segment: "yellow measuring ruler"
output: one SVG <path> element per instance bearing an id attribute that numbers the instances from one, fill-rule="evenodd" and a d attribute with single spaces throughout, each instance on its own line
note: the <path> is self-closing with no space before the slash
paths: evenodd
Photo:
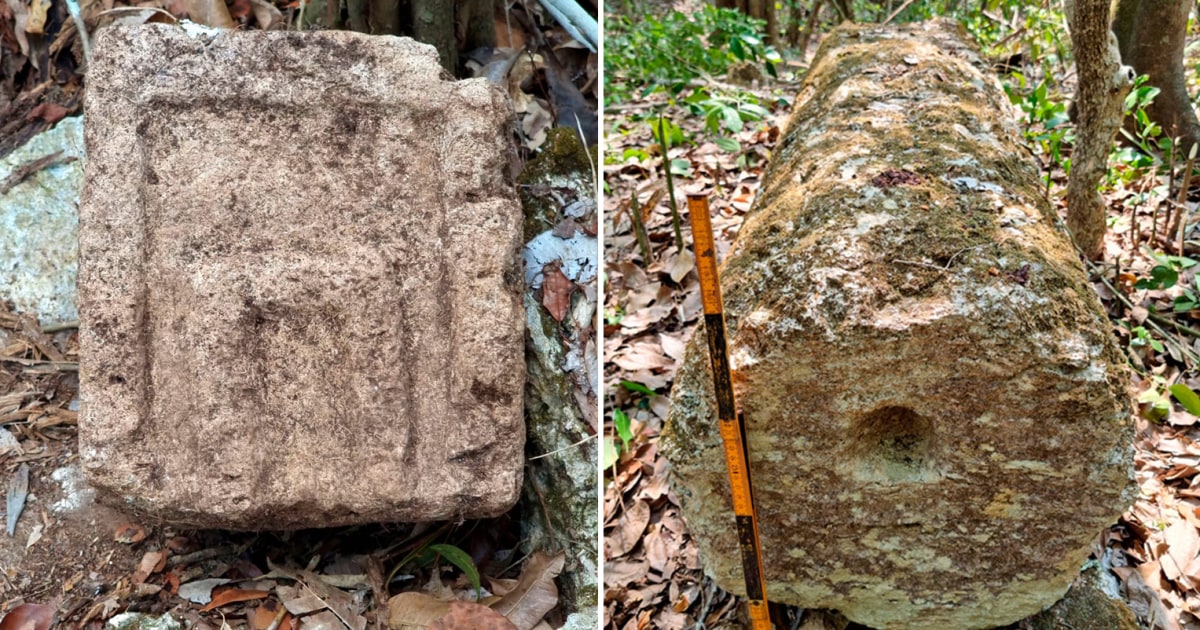
<path id="1" fill-rule="evenodd" d="M 699 276 L 707 339 L 715 387 L 719 424 L 731 488 L 751 622 L 753 630 L 771 630 L 760 541 L 755 512 L 744 421 L 737 411 L 728 354 L 728 345 L 712 227 L 707 196 L 690 194 L 688 198 L 689 219 L 691 224 L 696 268 Z"/>

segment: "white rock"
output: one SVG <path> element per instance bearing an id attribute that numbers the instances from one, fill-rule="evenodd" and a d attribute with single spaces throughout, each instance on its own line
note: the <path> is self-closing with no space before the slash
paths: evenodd
<path id="1" fill-rule="evenodd" d="M 76 157 L 75 161 L 38 170 L 6 193 L 0 195 L 0 300 L 10 300 L 18 312 L 35 314 L 43 324 L 53 324 L 78 319 L 75 292 L 77 257 L 78 202 L 83 180 L 84 151 L 82 117 L 64 118 L 53 128 L 40 134 L 0 161 L 0 183 L 25 164 L 62 150 L 61 158 Z"/>

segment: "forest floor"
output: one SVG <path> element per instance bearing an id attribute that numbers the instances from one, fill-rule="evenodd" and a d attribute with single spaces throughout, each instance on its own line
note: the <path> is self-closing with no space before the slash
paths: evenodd
<path id="1" fill-rule="evenodd" d="M 731 87 L 732 77 L 719 76 L 709 83 L 756 96 L 772 115 L 732 135 L 739 142 L 736 152 L 715 144 L 703 118 L 658 93 L 639 95 L 606 110 L 605 219 L 605 415 L 629 417 L 633 438 L 623 449 L 617 437 L 606 461 L 604 511 L 606 627 L 615 630 L 640 630 L 644 628 L 740 628 L 738 600 L 704 578 L 697 551 L 668 480 L 668 465 L 656 447 L 669 407 L 669 392 L 686 343 L 702 318 L 698 282 L 689 253 L 677 250 L 661 163 L 661 148 L 650 130 L 660 111 L 692 142 L 671 149 L 676 197 L 682 200 L 685 192 L 705 192 L 710 198 L 719 259 L 723 259 L 756 195 L 760 178 L 817 42 L 805 58 L 790 58 L 777 79 Z M 1167 386 L 1181 382 L 1195 389 L 1200 346 L 1194 260 L 1200 252 L 1195 223 L 1188 225 L 1182 258 L 1163 258 L 1177 253 L 1177 239 L 1165 237 L 1165 217 L 1177 198 L 1184 165 L 1147 164 L 1124 157 L 1114 161 L 1110 184 L 1104 189 L 1110 225 L 1103 264 L 1089 266 L 1093 284 L 1113 323 L 1113 332 L 1129 359 L 1136 419 L 1135 466 L 1140 493 L 1134 506 L 1097 541 L 1121 582 L 1122 595 L 1147 629 L 1200 630 L 1200 428 L 1195 417 L 1170 398 Z M 1061 215 L 1066 175 L 1037 147 L 1033 147 L 1052 183 L 1051 195 Z M 640 251 L 631 217 L 640 207 L 652 250 L 647 261 Z M 1148 285 L 1160 266 L 1178 275 L 1175 286 Z M 1195 212 L 1200 189 L 1195 180 L 1182 198 L 1189 214 Z M 1070 87 L 1072 73 L 1061 64 L 1060 84 Z M 679 204 L 687 241 L 687 204 Z M 609 422 L 608 435 L 616 436 L 615 422 Z M 1152 229 L 1162 236 L 1150 245 Z"/>
<path id="2" fill-rule="evenodd" d="M 561 627 L 565 616 L 554 580 L 565 564 L 563 553 L 522 552 L 521 516 L 542 512 L 522 501 L 510 513 L 494 519 L 442 523 L 377 525 L 285 532 L 244 532 L 181 529 L 132 518 L 97 502 L 80 471 L 76 415 L 78 408 L 78 337 L 74 325 L 43 329 L 33 317 L 14 313 L 0 299 L 0 485 L 5 491 L 6 532 L 0 535 L 0 628 L 27 630 L 55 628 L 99 629 L 124 615 L 167 616 L 193 629 L 262 629 L 425 628 L 449 613 L 446 623 L 527 629 Z M 66 116 L 79 114 L 86 83 L 83 42 L 63 0 L 0 3 L 0 159 Z M 572 81 L 583 98 L 595 100 L 598 59 L 536 8 L 520 20 L 497 16 L 501 40 L 491 63 L 470 68 L 507 86 L 516 106 L 521 157 L 532 160 L 547 137 L 564 80 Z M 174 21 L 191 10 L 203 13 L 221 12 L 238 29 L 283 28 L 296 19 L 296 0 L 229 0 L 122 2 L 84 0 L 81 13 L 90 33 L 110 22 Z M 561 65 L 551 77 L 542 54 L 525 54 L 524 45 L 542 37 L 557 52 Z M 576 287 L 595 296 L 594 285 L 579 288 L 568 282 L 560 295 L 568 300 Z M 31 11 L 45 19 L 39 34 L 30 25 Z M 575 220 L 596 228 L 593 209 Z M 22 181 L 0 181 L 0 197 Z"/>

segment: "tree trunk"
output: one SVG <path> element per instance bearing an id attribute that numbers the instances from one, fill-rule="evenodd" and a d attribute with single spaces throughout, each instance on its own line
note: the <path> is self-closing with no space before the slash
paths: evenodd
<path id="1" fill-rule="evenodd" d="M 853 7 L 850 0 L 833 0 L 832 3 L 834 6 L 842 21 L 855 22 Z"/>
<path id="2" fill-rule="evenodd" d="M 765 15 L 767 35 L 764 41 L 769 45 L 776 45 L 778 41 L 778 23 L 776 5 L 775 0 L 766 0 L 765 5 Z"/>
<path id="3" fill-rule="evenodd" d="M 1075 54 L 1078 80 L 1076 99 L 1078 118 L 1076 147 L 1073 155 L 1067 195 L 1067 224 L 1077 244 L 1089 259 L 1101 257 L 1103 239 L 1106 227 L 1104 202 L 1096 188 L 1106 171 L 1107 159 L 1114 135 L 1121 123 L 1123 100 L 1132 85 L 1133 75 L 1131 68 L 1122 66 L 1116 37 L 1109 28 L 1109 0 L 1068 0 L 1066 9 L 1071 39 Z"/>
<path id="4" fill-rule="evenodd" d="M 442 66 L 452 74 L 456 72 L 458 62 L 454 14 L 455 4 L 452 0 L 412 0 L 412 26 L 414 39 L 432 45 L 437 49 Z"/>
<path id="5" fill-rule="evenodd" d="M 460 2 L 456 19 L 456 24 L 459 30 L 459 39 L 463 44 L 459 47 L 466 52 L 479 48 L 488 48 L 495 47 L 497 42 L 493 5 L 493 0 L 466 0 Z"/>
<path id="6" fill-rule="evenodd" d="M 1118 4 L 1114 27 L 1119 43 L 1123 61 L 1134 68 L 1137 73 L 1149 76 L 1149 84 L 1159 88 L 1161 92 L 1147 111 L 1151 119 L 1160 125 L 1169 137 L 1183 137 L 1179 150 L 1186 155 L 1193 144 L 1200 142 L 1200 125 L 1188 94 L 1183 59 L 1188 14 L 1191 7 L 1191 0 L 1121 0 Z"/>
<path id="7" fill-rule="evenodd" d="M 799 43 L 797 47 L 800 53 L 801 59 L 803 59 L 816 27 L 820 20 L 820 14 L 825 5 L 825 0 L 814 0 L 812 9 L 809 16 Z"/>

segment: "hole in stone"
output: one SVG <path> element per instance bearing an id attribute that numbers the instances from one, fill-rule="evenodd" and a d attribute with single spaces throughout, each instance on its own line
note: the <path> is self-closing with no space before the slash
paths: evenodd
<path id="1" fill-rule="evenodd" d="M 851 427 L 850 441 L 855 475 L 861 479 L 875 481 L 916 481 L 929 480 L 937 477 L 934 463 L 934 426 L 931 420 L 906 407 L 898 406 L 885 406 L 863 415 Z"/>

